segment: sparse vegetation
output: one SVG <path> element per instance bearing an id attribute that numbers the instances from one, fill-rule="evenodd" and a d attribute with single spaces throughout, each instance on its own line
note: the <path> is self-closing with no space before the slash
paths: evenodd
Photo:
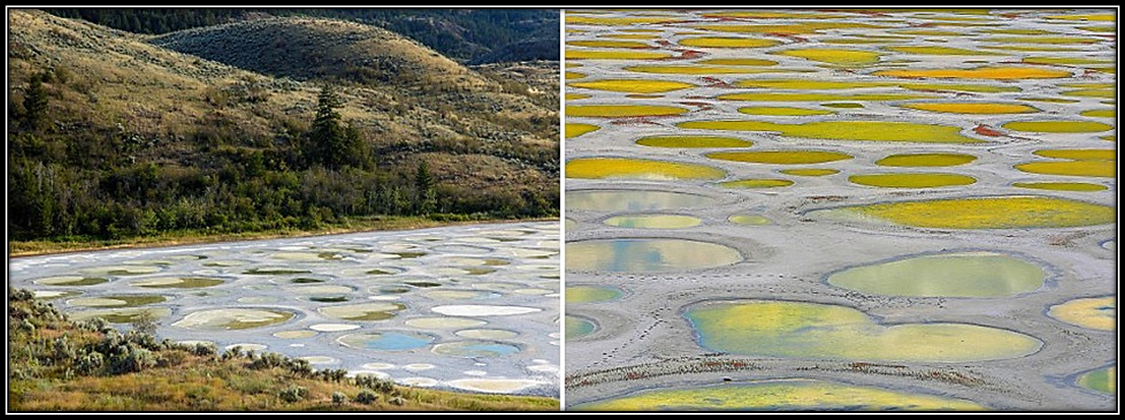
<path id="1" fill-rule="evenodd" d="M 9 289 L 9 409 L 13 411 L 202 411 L 417 410 L 558 410 L 558 400 L 545 398 L 465 394 L 397 387 L 388 381 L 364 376 L 354 379 L 345 378 L 341 370 L 313 371 L 305 361 L 269 353 L 258 356 L 238 350 L 218 354 L 214 347 L 179 344 L 136 331 L 120 333 L 98 319 L 76 323 L 51 305 L 35 299 L 30 291 Z M 357 395 L 351 402 L 346 395 Z"/>
<path id="2" fill-rule="evenodd" d="M 555 9 L 288 9 L 227 9 L 205 8 L 169 9 L 149 8 L 137 9 L 123 8 L 105 9 L 89 8 L 73 9 L 45 9 L 55 15 L 71 18 L 80 18 L 99 24 L 135 33 L 160 34 L 186 29 L 216 25 L 266 16 L 316 16 L 349 20 L 376 25 L 412 38 L 450 57 L 481 62 L 544 60 L 556 60 L 559 55 L 557 34 L 559 14 Z"/>
<path id="3" fill-rule="evenodd" d="M 151 45 L 143 38 L 34 11 L 12 10 L 9 17 L 9 230 L 13 252 L 30 252 L 144 242 L 172 242 L 400 226 L 427 226 L 439 222 L 558 216 L 557 88 L 525 89 L 498 66 L 476 72 L 388 32 L 355 23 L 301 18 L 267 19 L 167 35 L 178 42 L 227 49 L 213 53 L 225 63 L 252 69 L 269 69 L 262 60 L 280 59 L 288 69 L 316 68 L 311 51 L 324 51 L 323 64 L 343 59 L 371 73 L 362 77 L 334 72 L 345 67 L 326 65 L 330 71 L 291 78 L 282 73 L 256 73 Z M 401 60 L 402 68 L 381 68 L 368 52 L 389 49 Z M 325 85 L 331 85 L 340 106 L 325 113 L 316 105 Z M 557 74 L 557 63 L 537 65 L 520 64 L 522 71 Z M 425 164 L 431 182 L 417 183 L 418 169 Z M 234 56 L 259 59 L 258 64 L 233 60 Z M 557 76 L 533 78 L 557 84 Z M 105 60 L 110 51 L 124 58 Z M 283 44 L 297 38 L 308 42 Z"/>

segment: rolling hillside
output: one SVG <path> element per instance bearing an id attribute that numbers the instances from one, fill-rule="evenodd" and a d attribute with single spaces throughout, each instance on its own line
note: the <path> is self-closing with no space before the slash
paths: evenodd
<path id="1" fill-rule="evenodd" d="M 180 31 L 157 36 L 134 34 L 32 10 L 9 10 L 9 142 L 11 230 L 17 239 L 125 237 L 177 230 L 248 231 L 345 222 L 351 217 L 431 213 L 473 218 L 553 215 L 558 209 L 558 160 L 557 61 L 468 68 L 415 42 L 385 30 L 350 22 L 309 18 L 266 18 Z M 337 93 L 340 122 L 360 140 L 360 165 L 327 169 L 303 160 L 301 152 L 317 110 L 318 96 L 327 85 Z M 417 206 L 423 194 L 417 179 L 421 166 L 427 166 L 436 200 L 433 209 Z M 530 77 L 512 78 L 513 72 L 531 72 Z"/>

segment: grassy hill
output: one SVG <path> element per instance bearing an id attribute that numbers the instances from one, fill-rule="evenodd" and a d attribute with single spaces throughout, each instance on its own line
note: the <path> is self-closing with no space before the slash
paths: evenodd
<path id="1" fill-rule="evenodd" d="M 365 218 L 390 216 L 435 217 L 445 220 L 554 216 L 558 210 L 558 62 L 519 63 L 468 68 L 410 40 L 378 28 L 330 19 L 268 18 L 175 32 L 157 36 L 134 34 L 32 10 L 9 10 L 9 230 L 15 240 L 64 240 L 117 239 L 168 233 L 203 234 L 298 229 L 343 225 Z M 359 139 L 357 165 L 323 168 L 303 155 L 322 89 L 330 85 L 338 95 L 340 123 Z M 427 165 L 431 183 L 418 184 L 418 171 Z M 428 196 L 433 206 L 419 206 Z"/>
<path id="2" fill-rule="evenodd" d="M 49 304 L 35 299 L 29 290 L 8 290 L 9 360 L 8 409 L 15 412 L 36 411 L 461 411 L 553 411 L 558 409 L 558 399 L 457 393 L 401 387 L 372 377 L 347 378 L 342 370 L 313 371 L 307 362 L 270 353 L 259 354 L 230 350 L 220 353 L 214 346 L 177 344 L 134 330 L 122 334 L 98 319 L 76 323 Z"/>
<path id="3" fill-rule="evenodd" d="M 45 10 L 62 17 L 79 18 L 98 24 L 135 33 L 160 34 L 194 28 L 268 17 L 283 17 L 288 16 L 334 18 L 378 26 L 413 39 L 449 57 L 461 62 L 488 63 L 535 60 L 559 60 L 558 38 L 559 12 L 553 9 L 442 9 L 436 8 L 414 9 L 391 8 L 317 9 L 266 8 L 258 9 L 186 8 L 179 9 L 141 8 L 59 8 Z"/>

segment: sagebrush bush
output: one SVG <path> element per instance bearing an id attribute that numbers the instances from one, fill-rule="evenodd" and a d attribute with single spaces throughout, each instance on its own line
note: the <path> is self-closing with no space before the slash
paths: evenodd
<path id="1" fill-rule="evenodd" d="M 355 397 L 355 401 L 362 404 L 371 404 L 375 403 L 379 399 L 379 395 L 374 392 L 370 390 L 364 389 L 359 392 Z"/>
<path id="2" fill-rule="evenodd" d="M 294 403 L 300 401 L 308 396 L 308 389 L 302 386 L 292 385 L 279 392 L 279 396 L 284 402 Z"/>

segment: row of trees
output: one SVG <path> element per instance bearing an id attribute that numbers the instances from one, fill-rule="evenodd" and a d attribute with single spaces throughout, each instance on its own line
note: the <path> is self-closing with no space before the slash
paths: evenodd
<path id="1" fill-rule="evenodd" d="M 230 232 L 316 227 L 322 224 L 344 222 L 347 218 L 386 215 L 430 215 L 434 217 L 463 219 L 557 215 L 558 192 L 495 195 L 457 189 L 439 182 L 423 159 L 411 171 L 393 172 L 376 168 L 374 156 L 357 128 L 344 124 L 337 110 L 341 103 L 331 87 L 321 90 L 315 116 L 309 128 L 286 144 L 266 148 L 222 147 L 205 149 L 192 160 L 208 164 L 185 166 L 154 162 L 144 157 L 148 143 L 126 133 L 93 129 L 64 135 L 46 122 L 54 120 L 41 82 L 48 76 L 36 76 L 30 81 L 9 126 L 9 230 L 14 240 L 72 237 L 119 238 L 183 230 Z"/>

